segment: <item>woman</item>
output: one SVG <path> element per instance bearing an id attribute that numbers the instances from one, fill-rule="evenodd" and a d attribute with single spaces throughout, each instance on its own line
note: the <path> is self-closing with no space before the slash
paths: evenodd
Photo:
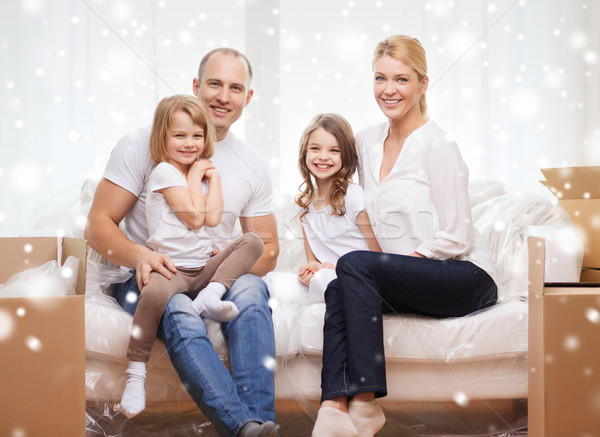
<path id="1" fill-rule="evenodd" d="M 418 40 L 402 35 L 394 35 L 377 44 L 373 57 L 374 97 L 388 121 L 367 128 L 357 134 L 356 141 L 360 159 L 359 178 L 364 190 L 367 214 L 374 223 L 374 231 L 383 253 L 363 251 L 352 252 L 339 259 L 336 270 L 338 279 L 330 283 L 325 294 L 326 308 L 324 332 L 321 408 L 313 431 L 313 437 L 341 436 L 372 436 L 384 426 L 385 417 L 375 398 L 387 395 L 383 339 L 382 312 L 415 313 L 438 317 L 454 317 L 463 316 L 494 304 L 497 298 L 496 275 L 493 261 L 472 224 L 468 192 L 468 171 L 455 142 L 428 117 L 425 95 L 428 83 L 425 51 Z"/>

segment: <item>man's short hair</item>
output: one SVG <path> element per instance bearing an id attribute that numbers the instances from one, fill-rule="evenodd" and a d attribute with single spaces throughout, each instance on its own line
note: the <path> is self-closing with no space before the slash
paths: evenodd
<path id="1" fill-rule="evenodd" d="M 250 83 L 252 79 L 253 75 L 253 71 L 250 62 L 246 56 L 238 50 L 231 48 L 224 47 L 214 49 L 206 54 L 202 59 L 199 66 L 197 80 L 201 81 L 203 73 L 207 63 L 211 56 L 218 53 L 228 55 L 234 56 L 243 60 L 247 67 L 249 75 Z"/>

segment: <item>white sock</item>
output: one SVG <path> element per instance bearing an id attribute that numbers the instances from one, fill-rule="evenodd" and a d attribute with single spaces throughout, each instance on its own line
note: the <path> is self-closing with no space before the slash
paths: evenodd
<path id="1" fill-rule="evenodd" d="M 386 421 L 384 412 L 380 405 L 375 400 L 371 401 L 356 401 L 352 400 L 349 404 L 348 409 L 349 415 L 357 430 L 359 435 L 362 437 L 373 437 L 384 426 Z"/>
<path id="2" fill-rule="evenodd" d="M 193 302 L 194 307 L 202 317 L 207 318 L 221 322 L 225 322 L 233 320 L 238 314 L 238 310 L 234 303 L 229 301 L 222 301 L 221 299 L 227 290 L 223 284 L 216 282 L 210 282 L 198 295 Z"/>
<path id="3" fill-rule="evenodd" d="M 121 412 L 129 419 L 137 415 L 145 409 L 145 390 L 146 368 L 146 363 L 138 361 L 130 361 L 128 369 L 126 371 L 127 378 L 125 387 L 121 401 Z"/>
<path id="4" fill-rule="evenodd" d="M 355 426 L 351 420 L 348 414 L 341 411 L 335 408 L 329 407 L 321 407 L 318 412 L 317 418 L 312 433 L 312 437 L 360 437 Z"/>

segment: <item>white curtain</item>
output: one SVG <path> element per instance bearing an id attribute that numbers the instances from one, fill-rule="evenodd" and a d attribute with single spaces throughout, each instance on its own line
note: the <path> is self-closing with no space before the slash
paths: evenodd
<path id="1" fill-rule="evenodd" d="M 225 45 L 243 50 L 253 62 L 255 96 L 235 131 L 250 142 L 269 163 L 275 188 L 295 194 L 299 181 L 296 165 L 298 141 L 302 130 L 315 113 L 334 111 L 346 116 L 356 131 L 383 118 L 371 95 L 371 54 L 376 43 L 390 34 L 403 33 L 419 38 L 428 53 L 430 84 L 428 95 L 431 118 L 456 136 L 473 178 L 500 180 L 524 190 L 547 194 L 538 182 L 541 166 L 600 165 L 600 100 L 598 60 L 600 53 L 600 3 L 592 0 L 375 0 L 333 1 L 236 0 L 207 1 L 23 0 L 0 3 L 0 236 L 14 236 L 29 231 L 37 207 L 50 199 L 71 196 L 86 178 L 99 178 L 113 146 L 124 133 L 150 122 L 157 100 L 172 93 L 189 93 L 201 56 L 212 48 Z"/>
<path id="2" fill-rule="evenodd" d="M 282 24 L 282 144 L 281 159 L 287 165 L 295 159 L 300 132 L 313 114 L 324 111 L 338 112 L 347 117 L 356 130 L 382 119 L 371 93 L 371 57 L 375 44 L 390 34 L 401 33 L 417 37 L 428 53 L 430 84 L 428 100 L 431 118 L 454 135 L 470 168 L 471 179 L 485 178 L 503 181 L 521 189 L 546 193 L 539 183 L 539 167 L 600 164 L 600 80 L 598 66 L 600 51 L 600 2 L 560 0 L 458 0 L 346 2 L 306 1 L 283 3 Z M 283 185 L 290 190 L 297 187 L 291 183 Z"/>

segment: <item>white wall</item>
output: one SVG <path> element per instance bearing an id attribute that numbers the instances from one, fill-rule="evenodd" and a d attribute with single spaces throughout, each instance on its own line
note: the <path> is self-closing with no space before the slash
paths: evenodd
<path id="1" fill-rule="evenodd" d="M 297 143 L 303 127 L 317 112 L 336 111 L 347 117 L 356 130 L 382 118 L 371 96 L 370 60 L 374 44 L 392 33 L 405 33 L 420 39 L 428 53 L 431 84 L 428 99 L 432 118 L 456 136 L 474 179 L 489 178 L 545 194 L 538 183 L 540 166 L 600 165 L 600 86 L 598 66 L 600 51 L 600 4 L 590 0 L 379 0 L 331 1 L 233 0 L 209 1 L 19 0 L 0 4 L 0 236 L 13 236 L 30 231 L 34 221 L 51 211 L 70 207 L 76 199 L 83 180 L 100 177 L 110 151 L 119 137 L 130 130 L 150 122 L 157 100 L 172 93 L 191 93 L 191 82 L 203 53 L 222 44 L 246 51 L 255 67 L 255 98 L 234 130 L 254 145 L 270 166 L 275 187 L 293 193 L 299 182 L 296 167 Z"/>

